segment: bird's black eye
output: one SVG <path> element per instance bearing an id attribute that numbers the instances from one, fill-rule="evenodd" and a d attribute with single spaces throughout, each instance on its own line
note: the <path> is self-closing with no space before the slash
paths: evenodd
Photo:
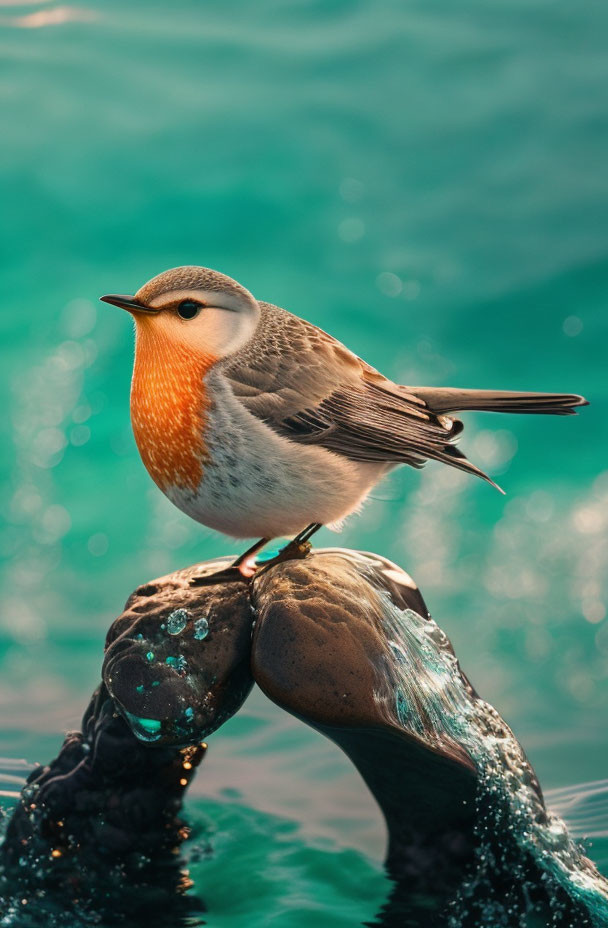
<path id="1" fill-rule="evenodd" d="M 202 308 L 202 305 L 196 301 L 191 299 L 187 299 L 180 302 L 177 308 L 177 312 L 180 317 L 186 320 L 190 320 L 197 316 Z"/>

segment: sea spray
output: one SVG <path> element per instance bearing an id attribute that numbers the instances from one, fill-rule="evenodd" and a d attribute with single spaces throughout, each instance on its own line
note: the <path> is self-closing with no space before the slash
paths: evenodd
<path id="1" fill-rule="evenodd" d="M 570 834 L 562 819 L 546 810 L 535 774 L 515 736 L 493 707 L 479 698 L 460 669 L 449 640 L 435 622 L 410 609 L 401 610 L 382 592 L 382 617 L 387 649 L 387 676 L 393 686 L 392 698 L 379 688 L 375 695 L 377 702 L 384 705 L 391 720 L 432 747 L 447 749 L 455 756 L 470 758 L 477 770 L 476 865 L 448 909 L 448 926 L 455 928 L 471 923 L 512 928 L 529 924 L 527 916 L 536 910 L 539 894 L 550 912 L 548 925 L 599 928 L 608 927 L 608 885 Z M 575 907 L 576 921 L 567 920 Z"/>

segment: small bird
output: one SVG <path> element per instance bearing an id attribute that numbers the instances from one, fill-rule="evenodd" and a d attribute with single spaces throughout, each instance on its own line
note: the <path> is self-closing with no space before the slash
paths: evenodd
<path id="1" fill-rule="evenodd" d="M 402 463 L 419 469 L 428 460 L 439 461 L 495 483 L 454 446 L 464 426 L 450 413 L 471 410 L 568 415 L 587 402 L 580 395 L 401 386 L 388 379 L 323 330 L 277 306 L 259 301 L 237 281 L 219 272 L 195 265 L 171 269 L 149 280 L 134 296 L 106 295 L 101 300 L 127 310 L 134 317 L 136 349 L 131 392 L 131 417 L 135 439 L 145 467 L 159 488 L 180 509 L 199 522 L 234 538 L 260 538 L 229 570 L 222 571 L 222 579 L 247 579 L 253 571 L 253 557 L 271 538 L 296 536 L 285 550 L 290 557 L 306 551 L 309 537 L 324 524 L 334 529 L 359 508 L 374 486 L 391 470 Z"/>

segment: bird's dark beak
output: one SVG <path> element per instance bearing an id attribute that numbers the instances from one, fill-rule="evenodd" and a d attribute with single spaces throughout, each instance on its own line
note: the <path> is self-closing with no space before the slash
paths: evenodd
<path id="1" fill-rule="evenodd" d="M 144 305 L 132 296 L 128 295 L 111 294 L 100 297 L 101 301 L 120 307 L 132 313 L 137 313 L 156 314 L 160 310 Z"/>

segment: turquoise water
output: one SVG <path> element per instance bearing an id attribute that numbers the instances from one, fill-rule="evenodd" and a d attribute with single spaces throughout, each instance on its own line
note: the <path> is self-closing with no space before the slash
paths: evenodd
<path id="1" fill-rule="evenodd" d="M 0 361 L 3 417 L 1 421 L 3 604 L 0 632 L 0 756 L 42 761 L 56 754 L 64 729 L 75 726 L 98 676 L 103 635 L 134 585 L 187 563 L 238 549 L 172 509 L 146 476 L 131 437 L 127 405 L 133 340 L 125 314 L 96 302 L 100 293 L 131 291 L 163 268 L 190 262 L 216 267 L 239 279 L 260 298 L 277 302 L 330 330 L 386 373 L 403 382 L 584 392 L 593 403 L 576 420 L 469 416 L 462 447 L 508 491 L 505 499 L 478 481 L 436 466 L 395 476 L 338 537 L 323 531 L 318 542 L 376 550 L 403 565 L 415 578 L 477 688 L 502 713 L 521 740 L 545 788 L 564 788 L 605 776 L 607 762 L 608 622 L 605 617 L 608 525 L 606 311 L 608 219 L 605 6 L 536 0 L 493 4 L 310 2 L 147 3 L 9 4 L 0 0 L 1 86 Z M 353 771 L 337 750 L 254 692 L 238 717 L 215 735 L 188 807 L 195 824 L 212 823 L 214 856 L 192 866 L 215 925 L 309 924 L 311 911 L 333 926 L 370 918 L 388 889 L 380 868 L 384 837 L 376 809 Z M 596 858 L 606 869 L 608 858 L 598 838 Z"/>

